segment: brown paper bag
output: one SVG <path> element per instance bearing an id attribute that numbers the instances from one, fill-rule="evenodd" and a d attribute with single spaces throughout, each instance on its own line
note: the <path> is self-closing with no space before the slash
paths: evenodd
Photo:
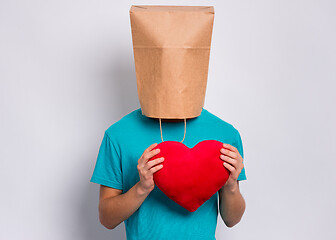
<path id="1" fill-rule="evenodd" d="M 207 82 L 210 51 L 212 33 L 214 17 L 214 6 L 172 6 L 150 5 L 132 5 L 130 9 L 130 16 L 138 95 L 143 115 L 156 118 L 179 119 L 196 117 L 200 115 L 204 102 Z"/>

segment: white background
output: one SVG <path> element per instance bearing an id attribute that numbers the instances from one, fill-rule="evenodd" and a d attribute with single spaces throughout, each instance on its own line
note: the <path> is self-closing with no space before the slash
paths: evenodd
<path id="1" fill-rule="evenodd" d="M 215 17 L 205 107 L 209 111 L 235 126 L 241 134 L 244 148 L 246 173 L 248 180 L 240 183 L 242 193 L 246 201 L 246 210 L 241 222 L 232 228 L 227 228 L 219 216 L 216 235 L 217 239 L 273 240 L 316 239 L 330 240 L 335 238 L 336 191 L 334 170 L 336 166 L 335 128 L 336 32 L 336 2 L 331 0 L 312 0 L 176 1 L 144 1 L 14 0 L 8 1 L 0 0 L 0 178 L 1 190 L 0 239 L 37 239 L 60 240 L 125 239 L 124 222 L 111 231 L 100 225 L 98 218 L 98 203 L 99 185 L 89 182 L 105 129 L 128 113 L 140 107 L 137 94 L 129 14 L 131 4 L 192 5 L 215 5 Z"/>

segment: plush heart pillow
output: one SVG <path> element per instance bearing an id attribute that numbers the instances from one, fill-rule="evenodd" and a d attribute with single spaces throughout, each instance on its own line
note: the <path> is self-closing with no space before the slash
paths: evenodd
<path id="1" fill-rule="evenodd" d="M 191 149 L 182 143 L 175 141 L 165 141 L 158 144 L 154 149 L 159 148 L 160 152 L 149 160 L 150 161 L 163 156 L 166 159 L 161 163 L 164 167 L 153 174 L 153 179 L 158 188 L 163 192 L 171 199 L 181 206 L 192 212 L 196 211 L 202 204 L 213 196 L 226 182 L 230 173 L 223 165 L 223 160 L 220 159 L 220 150 L 223 146 L 222 142 L 215 140 L 205 140 L 200 142 Z"/>

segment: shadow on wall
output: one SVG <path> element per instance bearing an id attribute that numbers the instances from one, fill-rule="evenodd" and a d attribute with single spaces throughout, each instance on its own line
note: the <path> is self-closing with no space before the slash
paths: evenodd
<path id="1" fill-rule="evenodd" d="M 97 96 L 104 94 L 103 98 L 108 100 L 110 104 L 106 104 L 106 105 L 113 116 L 111 116 L 113 120 L 110 125 L 125 115 L 138 108 L 139 108 L 139 104 L 133 56 L 123 52 L 114 51 L 112 57 L 112 61 L 106 61 L 107 65 L 102 69 L 98 67 L 100 69 L 96 75 L 97 75 L 99 79 L 94 79 L 98 84 L 102 84 L 100 88 L 101 92 L 96 92 Z M 119 224 L 115 229 L 111 230 L 107 229 L 100 224 L 98 212 L 99 192 L 100 185 L 89 182 L 93 169 L 89 169 L 89 175 L 83 184 L 84 190 L 80 201 L 81 201 L 77 208 L 78 212 L 78 223 L 80 231 L 83 235 L 81 239 L 87 240 L 114 239 L 119 240 L 126 239 L 125 227 L 124 223 Z M 94 149 L 95 153 L 87 153 L 86 156 L 93 156 L 97 157 L 98 149 Z M 83 159 L 83 163 L 89 163 L 93 161 L 92 159 Z"/>

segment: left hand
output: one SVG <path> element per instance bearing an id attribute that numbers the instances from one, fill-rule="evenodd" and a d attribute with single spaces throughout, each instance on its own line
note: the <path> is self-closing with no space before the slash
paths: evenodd
<path id="1" fill-rule="evenodd" d="M 223 163 L 224 167 L 228 169 L 230 171 L 230 175 L 227 181 L 222 188 L 226 187 L 235 187 L 239 175 L 244 166 L 243 163 L 243 159 L 240 154 L 238 150 L 233 145 L 223 143 L 223 148 L 220 149 L 221 154 L 220 157 L 224 162 Z"/>

